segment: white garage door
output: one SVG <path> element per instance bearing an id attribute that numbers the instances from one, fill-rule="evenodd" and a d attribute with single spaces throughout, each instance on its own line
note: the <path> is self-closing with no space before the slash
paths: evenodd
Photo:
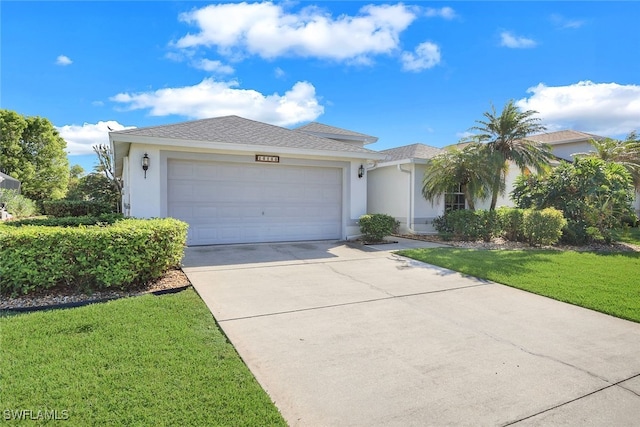
<path id="1" fill-rule="evenodd" d="M 254 164 L 181 160 L 168 160 L 168 215 L 185 221 L 190 224 L 187 244 L 191 245 L 333 239 L 340 238 L 342 226 L 342 170 L 338 168 L 291 166 L 276 164 Z"/>

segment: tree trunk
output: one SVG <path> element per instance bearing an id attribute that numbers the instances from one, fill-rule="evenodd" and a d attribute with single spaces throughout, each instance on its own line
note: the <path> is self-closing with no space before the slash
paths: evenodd
<path id="1" fill-rule="evenodd" d="M 466 202 L 468 206 L 469 210 L 474 211 L 475 209 L 475 204 L 473 199 L 466 185 L 465 185 L 461 187 L 464 194 Z"/>

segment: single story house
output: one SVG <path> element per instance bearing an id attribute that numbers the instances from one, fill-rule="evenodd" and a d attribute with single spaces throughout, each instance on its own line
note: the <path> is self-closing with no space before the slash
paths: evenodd
<path id="1" fill-rule="evenodd" d="M 398 219 L 402 233 L 434 233 L 433 220 L 449 209 L 466 208 L 462 192 L 444 195 L 431 202 L 422 197 L 422 181 L 429 159 L 444 150 L 422 144 L 402 146 L 377 152 L 364 147 L 377 141 L 377 137 L 313 122 L 295 129 L 288 129 L 235 116 L 228 116 L 174 124 L 109 132 L 109 139 L 114 156 L 115 174 L 123 180 L 123 213 L 136 217 L 175 217 L 190 224 L 187 244 L 194 245 L 335 239 L 349 239 L 359 235 L 358 218 L 365 213 L 385 213 Z M 533 140 L 549 144 L 557 157 L 571 161 L 575 154 L 593 151 L 590 140 L 603 137 L 571 130 L 532 135 Z M 498 199 L 497 206 L 513 206 L 508 194 L 521 170 L 511 164 L 506 180 L 507 192 Z M 490 199 L 476 201 L 477 209 L 488 209 Z M 635 209 L 640 215 L 640 197 L 636 196 Z"/>
<path id="2" fill-rule="evenodd" d="M 19 180 L 12 177 L 4 173 L 0 172 L 0 189 L 5 189 L 14 190 L 18 192 L 19 194 L 21 186 L 21 182 Z"/>
<path id="3" fill-rule="evenodd" d="M 190 224 L 187 244 L 194 245 L 353 238 L 359 234 L 358 218 L 367 212 L 367 188 L 366 165 L 384 159 L 386 155 L 363 147 L 378 138 L 313 122 L 293 130 L 235 116 L 228 116 L 174 124 L 109 132 L 109 138 L 114 157 L 115 175 L 123 180 L 123 213 L 136 217 L 175 217 Z"/>

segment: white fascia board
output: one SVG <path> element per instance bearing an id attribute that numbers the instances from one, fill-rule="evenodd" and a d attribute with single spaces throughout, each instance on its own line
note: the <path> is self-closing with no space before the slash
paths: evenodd
<path id="1" fill-rule="evenodd" d="M 109 141 L 111 150 L 114 155 L 114 172 L 116 177 L 122 177 L 123 159 L 129 154 L 130 145 L 130 141 L 114 141 L 111 134 L 109 134 Z"/>
<path id="2" fill-rule="evenodd" d="M 255 153 L 278 154 L 301 155 L 323 157 L 333 157 L 354 159 L 377 160 L 383 160 L 386 156 L 382 154 L 373 152 L 368 153 L 341 151 L 332 151 L 261 145 L 242 144 L 218 142 L 186 140 L 180 139 L 160 138 L 144 136 L 133 136 L 124 134 L 122 135 L 110 135 L 113 139 L 114 143 L 137 143 L 162 146 L 179 146 L 185 148 L 193 148 L 209 150 L 217 150 L 247 152 Z"/>

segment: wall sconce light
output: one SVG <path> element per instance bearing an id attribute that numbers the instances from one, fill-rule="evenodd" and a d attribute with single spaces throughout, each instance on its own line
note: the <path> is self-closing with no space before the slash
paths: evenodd
<path id="1" fill-rule="evenodd" d="M 146 174 L 149 167 L 149 157 L 147 153 L 146 152 L 142 158 L 142 168 L 144 172 L 144 177 L 146 180 Z"/>
<path id="2" fill-rule="evenodd" d="M 364 165 L 363 167 L 362 163 L 358 169 L 358 178 L 363 178 L 365 172 Z"/>

